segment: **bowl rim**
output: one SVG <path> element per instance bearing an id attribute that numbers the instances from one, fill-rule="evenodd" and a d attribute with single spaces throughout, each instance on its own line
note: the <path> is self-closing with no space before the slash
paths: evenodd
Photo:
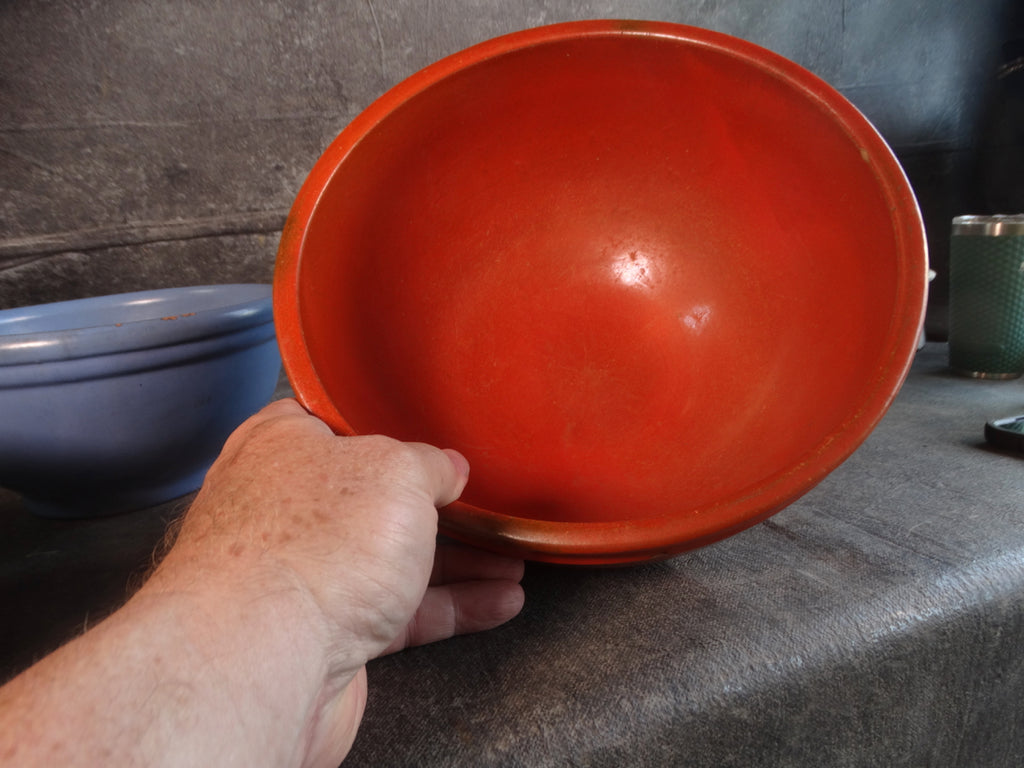
<path id="1" fill-rule="evenodd" d="M 340 434 L 355 433 L 322 386 L 302 334 L 298 290 L 305 233 L 333 176 L 365 135 L 402 104 L 451 75 L 503 55 L 534 46 L 590 37 L 630 36 L 664 38 L 683 44 L 706 48 L 739 59 L 799 91 L 842 129 L 872 168 L 882 194 L 888 201 L 898 256 L 894 306 L 907 307 L 894 315 L 869 387 L 846 421 L 797 466 L 788 468 L 745 494 L 699 511 L 727 513 L 694 515 L 682 508 L 664 516 L 612 522 L 553 522 L 507 516 L 458 501 L 442 510 L 440 529 L 450 536 L 515 556 L 570 563 L 611 563 L 663 558 L 727 537 L 774 514 L 810 490 L 849 457 L 871 433 L 893 401 L 909 371 L 917 345 L 926 307 L 928 260 L 924 227 L 915 195 L 894 153 L 871 122 L 847 99 L 824 80 L 793 61 L 749 41 L 706 29 L 667 22 L 616 20 L 572 21 L 528 29 L 487 40 L 429 65 L 388 90 L 347 125 L 317 160 L 298 192 L 283 229 L 274 275 L 274 304 L 283 363 L 298 400 Z"/>
<path id="2" fill-rule="evenodd" d="M 237 332 L 273 321 L 272 285 L 259 283 L 233 283 L 227 284 L 187 286 L 128 292 L 39 304 L 0 310 L 0 367 L 57 362 L 172 346 Z M 51 317 L 85 317 L 143 302 L 154 306 L 153 316 L 119 322 L 102 321 L 70 328 L 12 333 L 18 324 Z M 199 300 L 203 309 L 189 310 Z"/>

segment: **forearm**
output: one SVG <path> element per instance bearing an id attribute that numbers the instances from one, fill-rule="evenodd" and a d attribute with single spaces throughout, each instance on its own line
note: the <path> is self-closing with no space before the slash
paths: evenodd
<path id="1" fill-rule="evenodd" d="M 437 509 L 457 499 L 468 478 L 469 466 L 460 454 L 376 436 L 339 438 L 292 400 L 273 403 L 241 426 L 228 440 L 185 518 L 174 546 L 144 587 L 117 613 L 0 689 L 0 763 L 22 766 L 299 766 L 303 768 L 336 768 L 351 747 L 366 699 L 365 663 L 384 652 L 499 625 L 522 607 L 522 562 L 445 545 L 435 560 Z"/>
<path id="2" fill-rule="evenodd" d="M 238 601 L 238 590 L 218 599 L 215 591 L 198 592 L 165 590 L 158 579 L 151 588 L 144 588 L 117 613 L 0 689 L 0 763 L 23 766 L 132 765 L 158 766 L 233 765 L 300 765 L 304 753 L 308 722 L 315 717 L 324 680 L 321 641 L 310 630 L 307 614 L 300 602 L 277 590 Z"/>

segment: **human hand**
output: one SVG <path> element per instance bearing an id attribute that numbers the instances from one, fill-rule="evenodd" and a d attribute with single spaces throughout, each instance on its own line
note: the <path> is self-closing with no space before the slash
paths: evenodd
<path id="1" fill-rule="evenodd" d="M 254 600 L 268 594 L 286 595 L 307 619 L 305 626 L 323 648 L 322 679 L 307 727 L 305 765 L 337 765 L 349 749 L 366 701 L 365 663 L 373 657 L 405 647 L 496 626 L 516 615 L 522 606 L 522 562 L 450 544 L 435 548 L 438 507 L 457 499 L 465 485 L 470 467 L 460 454 L 423 445 L 402 443 L 382 437 L 340 437 L 290 399 L 272 404 L 243 424 L 229 439 L 182 524 L 177 540 L 145 589 L 175 591 L 183 589 Z"/>

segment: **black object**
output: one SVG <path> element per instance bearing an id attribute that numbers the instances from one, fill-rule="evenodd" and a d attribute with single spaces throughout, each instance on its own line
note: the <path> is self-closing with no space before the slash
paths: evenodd
<path id="1" fill-rule="evenodd" d="M 985 428 L 985 438 L 991 444 L 999 448 L 1024 452 L 1024 415 L 1019 415 L 986 422 Z"/>

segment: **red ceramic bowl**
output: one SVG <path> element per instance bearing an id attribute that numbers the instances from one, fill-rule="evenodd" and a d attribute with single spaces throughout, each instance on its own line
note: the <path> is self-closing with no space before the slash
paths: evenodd
<path id="1" fill-rule="evenodd" d="M 352 122 L 326 150 L 300 191 L 282 237 L 275 279 L 275 316 L 286 369 L 300 401 L 340 434 L 376 433 L 460 449 L 473 466 L 463 499 L 442 511 L 443 532 L 495 551 L 555 562 L 614 563 L 665 557 L 733 534 L 776 512 L 810 489 L 851 454 L 875 426 L 901 385 L 917 342 L 926 291 L 926 247 L 916 201 L 897 162 L 874 128 L 838 93 L 796 64 L 746 42 L 704 30 L 660 23 L 597 21 L 542 27 L 485 42 L 424 69 L 389 91 Z"/>

